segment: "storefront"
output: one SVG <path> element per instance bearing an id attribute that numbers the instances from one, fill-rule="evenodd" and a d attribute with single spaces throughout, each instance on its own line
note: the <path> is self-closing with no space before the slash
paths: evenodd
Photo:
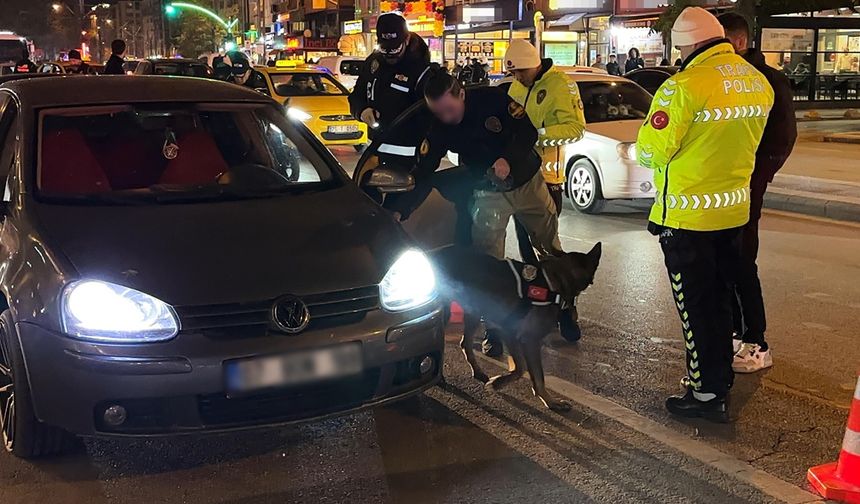
<path id="1" fill-rule="evenodd" d="M 504 72 L 503 58 L 511 40 L 515 38 L 529 39 L 533 30 L 533 13 L 522 13 L 520 1 L 501 0 L 445 7 L 445 19 L 446 23 L 443 42 L 443 62 L 451 69 L 457 61 L 476 59 L 487 64 L 491 74 L 499 75 Z"/>
<path id="2" fill-rule="evenodd" d="M 597 55 L 601 55 L 603 62 L 607 61 L 609 53 L 609 19 L 613 9 L 614 0 L 538 0 L 537 5 L 544 15 L 545 31 L 542 38 L 544 45 L 544 54 L 548 57 L 552 57 L 557 64 L 566 66 L 577 65 L 592 65 L 596 60 Z"/>
<path id="3" fill-rule="evenodd" d="M 783 71 L 790 80 L 796 101 L 812 103 L 816 106 L 831 106 L 835 107 L 856 106 L 860 103 L 860 14 L 847 9 L 839 9 L 809 13 L 770 16 L 759 18 L 760 32 L 757 38 L 757 45 L 763 52 L 768 64 Z"/>

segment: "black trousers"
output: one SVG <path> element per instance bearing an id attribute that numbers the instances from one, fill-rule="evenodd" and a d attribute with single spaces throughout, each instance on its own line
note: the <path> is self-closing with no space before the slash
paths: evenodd
<path id="1" fill-rule="evenodd" d="M 538 264 L 538 259 L 535 251 L 531 243 L 529 235 L 525 227 L 515 219 L 515 228 L 519 250 L 522 261 L 528 264 Z M 563 186 L 559 184 L 546 184 L 555 205 L 556 213 L 560 217 L 562 210 L 562 191 Z"/>
<path id="2" fill-rule="evenodd" d="M 756 261 L 759 247 L 759 241 L 758 232 L 761 215 L 764 194 L 767 186 L 766 182 L 755 183 L 751 185 L 750 200 L 750 220 L 742 229 L 742 240 L 733 307 L 734 332 L 742 338 L 744 342 L 758 344 L 767 349 L 765 340 L 766 322 L 766 317 L 761 285 Z"/>
<path id="3" fill-rule="evenodd" d="M 660 235 L 660 240 L 675 302 L 681 321 L 683 337 L 686 350 L 687 373 L 693 390 L 724 397 L 732 385 L 734 376 L 732 369 L 733 350 L 731 339 L 733 326 L 732 300 L 740 252 L 741 227 L 727 230 L 704 232 L 670 229 L 664 229 Z"/>

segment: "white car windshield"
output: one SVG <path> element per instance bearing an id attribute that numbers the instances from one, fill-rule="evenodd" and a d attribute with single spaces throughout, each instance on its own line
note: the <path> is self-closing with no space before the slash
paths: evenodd
<path id="1" fill-rule="evenodd" d="M 639 86 L 631 82 L 617 81 L 578 81 L 578 85 L 583 103 L 586 122 L 590 124 L 594 123 L 624 120 L 642 119 L 646 118 L 651 104 L 651 96 Z"/>
<path id="2" fill-rule="evenodd" d="M 44 110 L 40 116 L 38 191 L 42 199 L 124 202 L 177 202 L 264 197 L 309 189 L 323 189 L 339 184 L 339 180 L 328 163 L 278 109 L 269 105 L 221 104 L 141 104 Z"/>

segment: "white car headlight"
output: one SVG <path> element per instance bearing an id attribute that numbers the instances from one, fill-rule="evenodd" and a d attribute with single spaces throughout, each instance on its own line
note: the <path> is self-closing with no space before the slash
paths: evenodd
<path id="1" fill-rule="evenodd" d="M 436 280 L 432 265 L 424 253 L 418 250 L 410 249 L 401 255 L 387 273 L 380 284 L 380 298 L 383 308 L 390 311 L 403 311 L 423 305 L 433 300 L 436 296 Z"/>
<path id="2" fill-rule="evenodd" d="M 623 159 L 635 161 L 638 159 L 637 155 L 636 142 L 625 142 L 617 144 L 617 150 L 619 157 Z"/>
<path id="3" fill-rule="evenodd" d="M 300 109 L 293 107 L 288 107 L 286 111 L 287 116 L 292 119 L 300 121 L 304 121 L 308 120 L 312 118 L 312 116 L 306 112 Z"/>
<path id="4" fill-rule="evenodd" d="M 179 329 L 178 320 L 171 307 L 158 299 L 130 288 L 96 280 L 82 280 L 68 284 L 63 291 L 61 311 L 63 331 L 68 335 L 82 339 L 101 342 L 120 343 L 151 342 L 167 340 L 175 336 Z"/>

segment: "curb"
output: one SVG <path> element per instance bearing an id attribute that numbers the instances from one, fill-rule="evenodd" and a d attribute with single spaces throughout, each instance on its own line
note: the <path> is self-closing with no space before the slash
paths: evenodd
<path id="1" fill-rule="evenodd" d="M 771 186 L 765 194 L 764 203 L 765 208 L 790 212 L 850 222 L 860 222 L 860 204 L 812 197 L 798 194 L 782 192 L 777 188 Z"/>
<path id="2" fill-rule="evenodd" d="M 857 144 L 860 144 L 860 136 L 854 135 L 841 135 L 838 134 L 834 135 L 825 135 L 823 138 L 823 142 L 830 143 Z"/>

